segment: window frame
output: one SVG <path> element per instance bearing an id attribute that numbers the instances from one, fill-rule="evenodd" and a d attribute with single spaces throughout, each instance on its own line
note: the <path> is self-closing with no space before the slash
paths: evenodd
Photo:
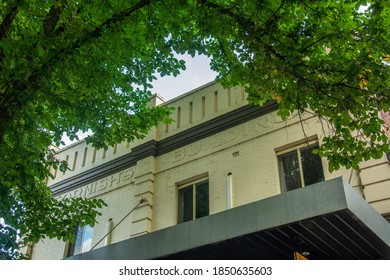
<path id="1" fill-rule="evenodd" d="M 312 139 L 307 141 L 298 143 L 293 143 L 287 147 L 283 148 L 275 149 L 276 152 L 278 171 L 280 187 L 282 192 L 287 192 L 292 190 L 287 190 L 285 181 L 282 175 L 282 170 L 280 158 L 289 153 L 295 152 L 297 156 L 300 176 L 300 181 L 301 187 L 299 188 L 303 188 L 308 185 L 305 182 L 301 151 L 315 146 L 319 147 L 319 143 L 318 139 Z M 322 176 L 325 181 L 324 165 L 320 157 L 321 162 Z"/>
<path id="2" fill-rule="evenodd" d="M 77 255 L 89 251 L 92 247 L 92 241 L 94 229 L 95 228 L 89 225 L 84 225 L 86 226 L 77 226 L 75 229 L 74 234 L 76 239 L 74 243 L 68 241 L 66 252 L 66 257 L 69 257 Z M 83 250 L 84 244 L 85 241 L 89 239 L 88 237 L 86 240 L 86 235 L 87 231 L 91 233 L 91 244 L 90 248 L 85 248 L 87 249 Z M 81 234 L 81 239 L 79 243 L 79 245 L 77 239 Z"/>
<path id="3" fill-rule="evenodd" d="M 204 216 L 206 216 L 210 215 L 210 182 L 208 177 L 202 177 L 202 178 L 190 180 L 187 180 L 184 182 L 177 184 L 177 204 L 176 202 L 177 208 L 177 212 L 176 210 L 177 218 L 177 223 L 179 224 L 183 223 L 200 218 L 202 217 L 196 217 L 197 208 L 196 197 L 196 192 L 197 186 L 201 185 L 203 183 L 207 182 L 208 186 L 208 214 Z M 192 188 L 192 219 L 184 221 L 180 221 L 180 191 L 187 188 Z"/>

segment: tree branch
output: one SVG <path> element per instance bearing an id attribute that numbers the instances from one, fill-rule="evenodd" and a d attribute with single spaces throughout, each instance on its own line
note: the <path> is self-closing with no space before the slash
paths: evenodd
<path id="1" fill-rule="evenodd" d="M 11 85 L 9 85 L 3 95 L 3 101 L 6 101 L 2 108 L 3 114 L 7 112 L 7 108 L 10 107 L 12 102 L 19 102 L 16 97 L 18 92 L 22 92 L 32 87 L 36 86 L 36 82 L 40 79 L 41 75 L 58 62 L 61 58 L 66 57 L 74 50 L 77 49 L 91 41 L 95 40 L 103 35 L 102 31 L 106 28 L 109 28 L 116 23 L 122 21 L 137 11 L 150 4 L 152 0 L 141 0 L 122 12 L 117 13 L 90 31 L 86 32 L 72 43 L 61 48 L 49 58 L 45 64 L 33 68 L 31 72 L 33 74 L 29 76 L 28 80 L 21 82 L 20 80 L 16 81 Z M 8 113 L 6 113 L 0 120 L 1 121 L 6 123 L 12 120 L 13 116 Z M 2 142 L 5 131 L 0 131 L 0 142 Z M 50 23 L 46 23 L 50 25 L 47 31 L 54 30 Z M 21 109 L 22 104 L 13 104 Z M 12 17 L 16 16 L 17 9 L 16 9 Z M 54 18 L 52 22 L 54 24 Z M 35 98 L 32 95 L 31 98 Z M 9 25 L 13 22 L 11 21 Z"/>
<path id="2" fill-rule="evenodd" d="M 20 0 L 17 0 L 8 13 L 4 18 L 3 22 L 0 25 L 0 39 L 2 39 L 6 34 L 10 28 L 19 10 L 19 9 L 18 5 L 20 4 Z"/>
<path id="3" fill-rule="evenodd" d="M 220 47 L 220 49 L 229 62 L 232 67 L 233 65 L 233 63 L 229 57 L 223 45 L 223 43 L 222 43 L 220 38 L 217 38 L 218 43 Z"/>
<path id="4" fill-rule="evenodd" d="M 33 74 L 29 77 L 28 81 L 21 84 L 14 84 L 13 87 L 16 90 L 21 91 L 25 90 L 33 85 L 37 80 L 42 72 L 47 70 L 51 66 L 59 61 L 60 57 L 64 57 L 70 53 L 71 51 L 79 48 L 88 42 L 100 37 L 103 35 L 102 30 L 105 28 L 110 28 L 114 24 L 121 21 L 125 18 L 130 16 L 133 13 L 150 4 L 152 0 L 142 0 L 137 3 L 133 5 L 123 12 L 115 14 L 104 22 L 92 30 L 87 32 L 82 36 L 72 43 L 60 49 L 43 65 L 38 69 L 32 69 Z"/>
<path id="5" fill-rule="evenodd" d="M 62 34 L 66 29 L 68 23 L 69 24 L 74 19 L 76 15 L 80 14 L 83 10 L 83 6 L 81 6 L 75 11 L 76 12 L 69 17 L 68 17 L 66 21 L 63 21 L 61 25 L 55 30 L 53 34 L 56 36 L 58 36 Z"/>
<path id="6" fill-rule="evenodd" d="M 314 12 L 318 13 L 322 13 L 319 11 L 314 9 L 305 2 L 306 1 L 301 0 L 300 2 L 301 2 L 307 7 Z"/>
<path id="7" fill-rule="evenodd" d="M 326 35 L 320 38 L 306 46 L 301 50 L 300 49 L 300 53 L 302 53 L 302 54 L 306 52 L 306 50 L 310 48 L 312 46 L 323 40 L 328 37 L 332 35 L 333 34 L 326 34 Z"/>
<path id="8" fill-rule="evenodd" d="M 272 14 L 267 20 L 264 24 L 265 26 L 264 31 L 268 29 L 269 25 L 270 27 L 275 21 L 279 18 L 276 16 L 279 11 L 281 10 L 285 3 L 285 1 L 283 0 L 279 6 Z"/>
<path id="9" fill-rule="evenodd" d="M 58 2 L 57 5 L 53 5 L 50 9 L 49 12 L 43 22 L 43 27 L 44 33 L 46 36 L 50 36 L 54 32 L 55 28 L 57 25 L 61 15 L 63 11 L 63 6 L 66 5 L 67 0 L 63 0 Z"/>
<path id="10" fill-rule="evenodd" d="M 206 7 L 218 10 L 220 13 L 228 16 L 235 19 L 238 23 L 248 25 L 248 24 L 253 26 L 257 25 L 257 22 L 251 19 L 246 18 L 243 16 L 237 13 L 235 9 L 231 8 L 227 8 L 215 3 L 205 0 L 201 0 L 198 2 L 202 5 L 206 6 Z"/>

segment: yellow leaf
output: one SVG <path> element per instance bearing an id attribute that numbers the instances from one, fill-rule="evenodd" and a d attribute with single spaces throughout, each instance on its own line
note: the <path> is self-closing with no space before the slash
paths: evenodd
<path id="1" fill-rule="evenodd" d="M 282 97 L 281 96 L 274 93 L 272 95 L 272 99 L 277 101 L 279 103 L 282 101 Z"/>

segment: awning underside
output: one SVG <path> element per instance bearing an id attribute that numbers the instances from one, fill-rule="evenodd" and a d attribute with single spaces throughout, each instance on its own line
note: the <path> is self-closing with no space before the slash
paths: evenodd
<path id="1" fill-rule="evenodd" d="M 293 253 L 294 251 L 311 253 L 306 257 L 313 260 L 340 259 L 390 259 L 390 247 L 386 244 L 347 210 L 335 213 L 301 221 L 272 229 L 253 233 L 196 248 L 162 257 L 157 259 L 259 259 L 270 260 L 293 259 Z"/>

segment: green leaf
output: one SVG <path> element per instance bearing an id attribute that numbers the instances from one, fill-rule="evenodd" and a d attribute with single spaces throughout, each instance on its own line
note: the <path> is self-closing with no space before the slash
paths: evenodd
<path id="1" fill-rule="evenodd" d="M 244 86 L 250 103 L 262 106 L 271 100 L 277 100 L 279 108 L 278 114 L 284 120 L 297 113 L 307 111 L 319 117 L 324 126 L 332 128 L 317 153 L 328 159 L 331 172 L 343 166 L 356 168 L 362 160 L 379 159 L 388 148 L 378 117 L 380 111 L 390 108 L 390 66 L 381 59 L 389 54 L 390 22 L 390 7 L 387 1 L 373 1 L 365 14 L 356 10 L 367 1 L 313 1 L 304 4 L 293 1 L 180 1 L 139 1 L 137 5 L 128 0 L 118 5 L 113 1 L 67 1 L 67 5 L 54 6 L 62 1 L 32 1 L 13 1 L 18 14 L 2 22 L 0 34 L 1 73 L 0 78 L 0 184 L 2 202 L 0 215 L 10 226 L 19 230 L 26 240 L 35 241 L 45 237 L 66 239 L 72 236 L 72 229 L 65 226 L 94 221 L 103 202 L 82 200 L 52 201 L 49 189 L 42 182 L 53 170 L 68 171 L 67 164 L 54 160 L 55 152 L 49 148 L 50 144 L 64 145 L 61 134 L 76 140 L 77 129 L 90 130 L 94 134 L 85 140 L 94 147 L 107 149 L 111 145 L 145 137 L 151 128 L 162 122 L 169 123 L 170 108 L 162 106 L 148 107 L 151 84 L 157 74 L 177 76 L 185 67 L 184 61 L 175 58 L 174 52 L 187 53 L 192 56 L 202 53 L 211 58 L 211 68 L 218 72 L 218 81 L 227 87 Z M 12 8 L 5 4 L 0 8 L 3 15 L 12 14 Z M 7 239 L 15 241 L 10 230 L 0 244 Z M 60 7 L 58 17 L 52 17 L 49 13 Z M 36 195 L 33 200 L 23 189 Z"/>

